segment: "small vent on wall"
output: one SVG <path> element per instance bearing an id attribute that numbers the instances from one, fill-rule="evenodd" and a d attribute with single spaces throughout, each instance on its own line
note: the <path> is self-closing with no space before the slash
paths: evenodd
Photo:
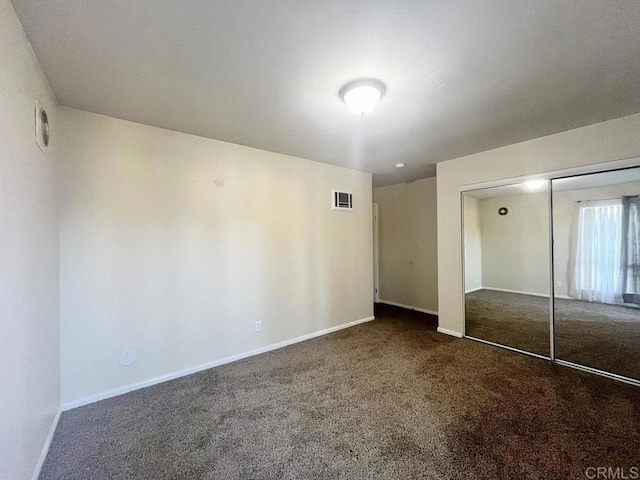
<path id="1" fill-rule="evenodd" d="M 342 211 L 353 211 L 352 193 L 342 191 L 332 190 L 332 209 Z"/>
<path id="2" fill-rule="evenodd" d="M 36 142 L 39 148 L 44 152 L 49 145 L 50 139 L 50 130 L 48 114 L 38 101 L 36 99 L 35 106 L 35 126 Z"/>

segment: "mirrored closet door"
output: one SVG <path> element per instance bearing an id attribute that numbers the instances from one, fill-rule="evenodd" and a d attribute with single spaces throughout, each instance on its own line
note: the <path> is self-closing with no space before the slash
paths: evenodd
<path id="1" fill-rule="evenodd" d="M 465 302 L 465 337 L 547 358 L 566 365 L 613 377 L 628 382 L 640 384 L 640 167 L 586 174 L 465 191 L 462 195 Z M 550 258 L 554 269 L 550 272 Z"/>
<path id="2" fill-rule="evenodd" d="M 534 181 L 463 192 L 464 277 L 465 281 L 465 336 L 546 357 L 550 357 L 550 308 L 549 211 L 548 180 Z"/>
<path id="3" fill-rule="evenodd" d="M 556 179 L 552 181 L 553 248 L 554 268 L 554 323 L 555 355 L 558 360 L 616 375 L 640 380 L 640 168 L 621 170 Z"/>

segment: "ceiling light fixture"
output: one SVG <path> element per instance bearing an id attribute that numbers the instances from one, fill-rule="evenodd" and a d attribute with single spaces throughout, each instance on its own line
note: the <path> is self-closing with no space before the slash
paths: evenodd
<path id="1" fill-rule="evenodd" d="M 537 190 L 541 188 L 545 185 L 545 180 L 533 180 L 525 182 L 525 187 L 530 190 Z"/>
<path id="2" fill-rule="evenodd" d="M 400 169 L 405 167 L 406 166 L 405 163 L 396 163 L 395 165 L 395 169 L 396 168 Z"/>
<path id="3" fill-rule="evenodd" d="M 386 91 L 385 85 L 380 81 L 376 79 L 360 79 L 352 81 L 343 86 L 339 93 L 339 96 L 353 113 L 362 117 L 373 110 Z"/>

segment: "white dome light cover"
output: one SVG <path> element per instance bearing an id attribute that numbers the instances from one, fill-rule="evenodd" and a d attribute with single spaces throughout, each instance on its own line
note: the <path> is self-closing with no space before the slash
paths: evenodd
<path id="1" fill-rule="evenodd" d="M 367 78 L 352 81 L 343 86 L 339 93 L 340 97 L 350 110 L 355 114 L 359 116 L 363 116 L 371 112 L 375 107 L 386 91 L 386 87 L 380 80 Z"/>

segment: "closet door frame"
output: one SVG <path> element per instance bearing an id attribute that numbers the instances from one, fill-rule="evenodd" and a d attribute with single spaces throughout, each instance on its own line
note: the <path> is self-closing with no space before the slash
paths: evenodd
<path id="1" fill-rule="evenodd" d="M 557 358 L 555 352 L 555 285 L 554 262 L 553 209 L 553 180 L 624 170 L 635 168 L 640 168 L 640 157 L 633 157 L 620 160 L 535 174 L 523 176 L 512 177 L 496 180 L 460 186 L 460 231 L 461 273 L 462 337 L 478 342 L 545 360 L 560 365 L 634 385 L 640 386 L 640 380 L 597 369 Z M 465 273 L 465 242 L 464 193 L 495 187 L 507 186 L 521 183 L 532 180 L 545 180 L 547 184 L 549 233 L 548 243 L 549 253 L 549 329 L 550 333 L 549 342 L 549 357 L 467 335 L 466 330 Z"/>

